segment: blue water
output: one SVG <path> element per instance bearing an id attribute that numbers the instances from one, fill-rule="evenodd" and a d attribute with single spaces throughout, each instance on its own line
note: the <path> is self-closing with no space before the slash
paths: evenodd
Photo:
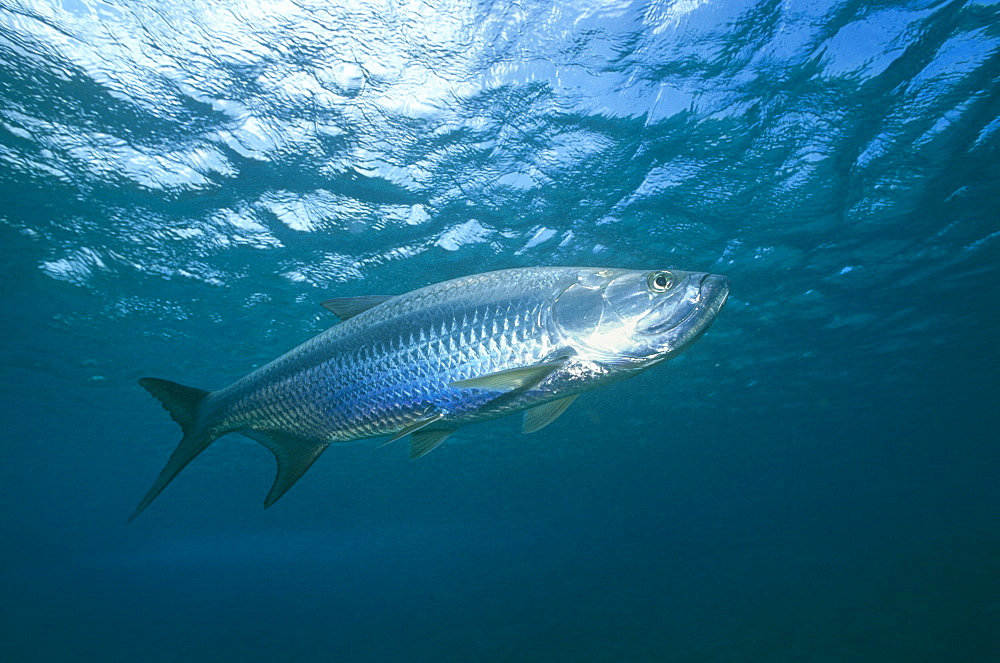
<path id="1" fill-rule="evenodd" d="M 0 661 L 95 661 L 993 661 L 1000 651 L 1000 352 L 1000 6 L 994 2 L 706 0 L 526 2 L 289 0 L 284 2 L 0 0 L 0 399 L 3 427 L 0 485 Z M 200 457 L 133 524 L 124 523 L 180 438 L 176 426 L 135 380 L 147 375 L 218 389 L 332 324 L 319 302 L 331 296 L 396 293 L 472 272 L 531 265 L 589 265 L 714 271 L 730 277 L 733 294 L 712 329 L 681 357 L 631 380 L 584 395 L 553 426 L 525 437 L 514 418 L 468 427 L 428 456 L 411 462 L 402 443 L 376 450 L 377 439 L 335 446 L 271 510 L 260 507 L 275 475 L 272 455 L 239 435 L 223 438 Z"/>

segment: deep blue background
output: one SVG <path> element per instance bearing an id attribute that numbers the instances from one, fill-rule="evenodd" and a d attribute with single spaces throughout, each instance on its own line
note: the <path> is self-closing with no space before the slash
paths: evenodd
<path id="1" fill-rule="evenodd" d="M 0 458 L 0 661 L 382 661 L 993 661 L 1000 650 L 1000 474 L 997 329 L 1000 282 L 1000 16 L 993 2 L 799 2 L 259 3 L 0 3 L 0 367 Z M 524 437 L 515 418 L 469 427 L 426 458 L 409 461 L 404 446 L 367 441 L 334 446 L 276 506 L 260 509 L 275 469 L 268 451 L 238 436 L 225 437 L 200 456 L 135 523 L 124 523 L 178 441 L 176 426 L 135 381 L 148 374 L 214 390 L 321 331 L 333 319 L 317 305 L 327 297 L 401 292 L 465 273 L 538 264 L 670 267 L 725 273 L 732 280 L 732 297 L 711 330 L 683 356 L 635 379 L 584 395 L 552 427 Z"/>

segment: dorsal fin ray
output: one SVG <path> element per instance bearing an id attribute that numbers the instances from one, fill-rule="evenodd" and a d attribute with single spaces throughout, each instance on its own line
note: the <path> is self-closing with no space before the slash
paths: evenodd
<path id="1" fill-rule="evenodd" d="M 382 303 L 394 297 L 395 296 L 360 296 L 358 297 L 352 297 L 332 298 L 321 302 L 321 306 L 332 312 L 342 321 L 349 319 Z"/>

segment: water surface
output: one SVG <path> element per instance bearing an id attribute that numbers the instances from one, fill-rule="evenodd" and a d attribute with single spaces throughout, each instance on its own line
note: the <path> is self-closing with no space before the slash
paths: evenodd
<path id="1" fill-rule="evenodd" d="M 1000 648 L 1000 477 L 997 328 L 1000 281 L 1000 8 L 993 2 L 787 1 L 335 2 L 20 2 L 0 0 L 0 240 L 2 408 L 0 659 L 16 661 L 470 661 L 988 661 Z M 514 419 L 469 427 L 426 458 L 408 461 L 404 444 L 375 449 L 377 440 L 336 446 L 271 510 L 260 509 L 275 472 L 269 452 L 235 435 L 213 444 L 135 523 L 124 523 L 177 443 L 177 428 L 135 381 L 149 374 L 208 389 L 218 389 L 332 324 L 319 302 L 331 296 L 396 293 L 468 273 L 529 265 L 592 265 L 713 271 L 732 279 L 731 299 L 710 331 L 683 356 L 630 381 L 582 396 L 558 423 L 525 437 Z"/>

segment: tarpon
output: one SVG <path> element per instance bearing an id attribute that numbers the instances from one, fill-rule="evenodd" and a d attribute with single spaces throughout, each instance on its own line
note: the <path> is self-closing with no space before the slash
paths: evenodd
<path id="1" fill-rule="evenodd" d="M 183 468 L 218 437 L 237 431 L 267 447 L 277 458 L 277 476 L 265 500 L 265 509 L 279 499 L 308 469 L 331 443 L 390 435 L 389 443 L 409 434 L 411 458 L 431 452 L 461 426 L 524 410 L 523 432 L 535 432 L 552 422 L 584 391 L 632 376 L 682 351 L 707 329 L 728 297 L 729 280 L 721 275 L 671 270 L 644 271 L 600 268 L 536 267 L 482 273 L 433 284 L 401 295 L 337 298 L 322 302 L 341 322 L 219 391 L 206 391 L 155 378 L 143 378 L 138 382 L 157 398 L 182 429 L 183 439 L 129 520 L 141 513 Z"/>

